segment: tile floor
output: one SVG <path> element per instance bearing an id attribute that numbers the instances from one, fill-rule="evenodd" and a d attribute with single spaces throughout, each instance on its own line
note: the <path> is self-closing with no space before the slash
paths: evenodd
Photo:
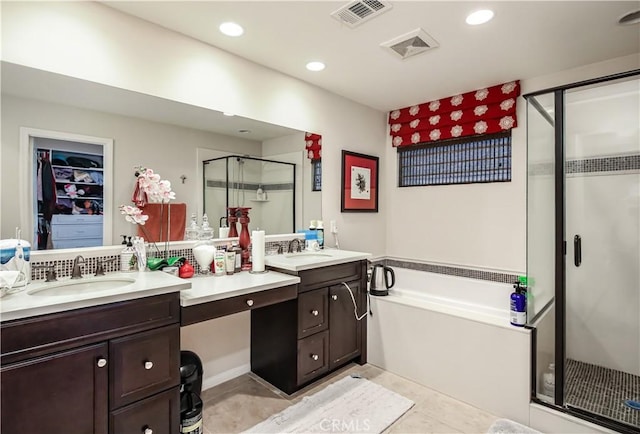
<path id="1" fill-rule="evenodd" d="M 227 433 L 239 433 L 294 404 L 306 396 L 317 392 L 329 384 L 347 375 L 356 373 L 414 401 L 415 405 L 384 432 L 389 433 L 486 433 L 490 426 L 498 417 L 408 380 L 368 364 L 363 366 L 351 364 L 292 395 L 287 395 L 250 373 L 236 378 L 203 392 L 204 409 L 204 434 Z"/>

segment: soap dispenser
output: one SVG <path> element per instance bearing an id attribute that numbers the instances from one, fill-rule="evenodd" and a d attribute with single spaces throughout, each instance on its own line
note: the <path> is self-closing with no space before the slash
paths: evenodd
<path id="1" fill-rule="evenodd" d="M 259 186 L 256 193 L 256 199 L 257 201 L 261 201 L 265 200 L 264 190 L 263 190 L 261 185 L 259 185 Z"/>
<path id="2" fill-rule="evenodd" d="M 129 236 L 125 247 L 122 251 L 120 255 L 120 270 L 124 272 L 128 271 L 132 271 L 132 267 L 133 257 L 135 253 L 131 240 L 131 236 Z"/>

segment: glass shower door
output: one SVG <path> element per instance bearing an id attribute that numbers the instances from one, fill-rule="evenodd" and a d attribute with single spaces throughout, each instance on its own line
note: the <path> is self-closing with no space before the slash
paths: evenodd
<path id="1" fill-rule="evenodd" d="M 564 398 L 565 406 L 603 416 L 636 427 L 640 427 L 640 410 L 632 410 L 633 401 L 640 401 L 640 106 L 640 82 L 636 77 L 572 89 L 565 92 L 564 176 L 565 184 L 565 233 L 566 245 Z"/>

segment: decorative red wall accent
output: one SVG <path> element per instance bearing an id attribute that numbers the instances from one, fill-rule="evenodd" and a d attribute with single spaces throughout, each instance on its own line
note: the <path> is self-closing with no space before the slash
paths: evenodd
<path id="1" fill-rule="evenodd" d="M 495 133 L 508 130 L 517 126 L 516 107 L 516 100 L 520 93 L 519 81 L 511 82 L 462 94 L 392 111 L 389 115 L 390 132 L 393 147 L 410 145 L 427 142 L 474 135 Z"/>
<path id="2" fill-rule="evenodd" d="M 307 132 L 305 135 L 306 146 L 305 147 L 307 151 L 308 158 L 312 160 L 316 160 L 321 159 L 322 135 Z"/>

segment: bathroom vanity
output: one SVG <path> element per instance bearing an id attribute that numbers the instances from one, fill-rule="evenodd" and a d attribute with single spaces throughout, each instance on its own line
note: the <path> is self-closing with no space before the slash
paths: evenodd
<path id="1" fill-rule="evenodd" d="M 3 322 L 1 338 L 2 360 L 1 376 L 2 386 L 2 432 L 11 433 L 26 432 L 105 433 L 173 433 L 179 425 L 179 372 L 180 346 L 179 323 L 180 311 L 179 292 L 159 295 Z"/>
<path id="2" fill-rule="evenodd" d="M 231 276 L 182 279 L 160 272 L 110 273 L 100 278 L 89 277 L 52 283 L 34 282 L 24 291 L 2 299 L 0 329 L 1 432 L 49 432 L 115 434 L 126 433 L 176 433 L 179 427 L 180 327 L 247 310 L 251 311 L 251 359 L 252 371 L 287 393 L 292 393 L 323 375 L 351 361 L 364 363 L 366 359 L 366 253 L 334 251 L 315 256 L 303 253 L 267 257 L 266 264 L 271 270 L 263 274 L 241 273 Z M 356 321 L 353 300 L 357 305 L 362 321 Z"/>
<path id="3" fill-rule="evenodd" d="M 349 258 L 312 257 L 305 258 L 303 253 L 290 264 L 281 257 L 267 258 L 267 265 L 280 272 L 297 275 L 300 279 L 297 299 L 251 311 L 251 366 L 253 372 L 285 392 L 291 394 L 320 377 L 351 361 L 366 363 L 366 266 L 365 255 L 354 252 L 340 252 L 333 255 L 353 255 Z"/>

